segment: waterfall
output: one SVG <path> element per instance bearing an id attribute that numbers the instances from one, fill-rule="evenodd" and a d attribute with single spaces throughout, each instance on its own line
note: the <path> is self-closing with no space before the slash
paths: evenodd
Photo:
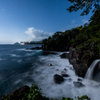
<path id="1" fill-rule="evenodd" d="M 94 61 L 93 62 L 90 66 L 86 74 L 85 78 L 87 79 L 91 79 L 97 81 L 99 81 L 100 83 L 100 59 L 98 59 Z"/>

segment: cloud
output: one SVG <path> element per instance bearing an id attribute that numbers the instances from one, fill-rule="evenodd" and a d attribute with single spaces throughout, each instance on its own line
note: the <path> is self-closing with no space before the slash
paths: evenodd
<path id="1" fill-rule="evenodd" d="M 31 27 L 27 29 L 28 30 L 24 32 L 27 34 L 28 34 L 31 39 L 35 41 L 39 41 L 48 37 L 52 35 L 53 35 L 53 33 L 49 33 L 45 32 L 42 30 L 38 30 L 33 27 Z"/>
<path id="2" fill-rule="evenodd" d="M 4 11 L 4 9 L 1 10 Z"/>
<path id="3" fill-rule="evenodd" d="M 82 22 L 83 24 L 88 23 L 88 20 L 87 19 L 83 19 Z"/>
<path id="4" fill-rule="evenodd" d="M 74 24 L 73 25 L 69 25 L 68 24 L 67 29 L 70 29 L 80 26 L 80 24 Z"/>
<path id="5" fill-rule="evenodd" d="M 76 20 L 72 20 L 71 23 L 71 24 L 75 24 Z"/>

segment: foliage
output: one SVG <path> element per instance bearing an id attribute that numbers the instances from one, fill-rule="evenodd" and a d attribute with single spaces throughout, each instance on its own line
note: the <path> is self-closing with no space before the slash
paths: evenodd
<path id="1" fill-rule="evenodd" d="M 3 96 L 0 100 L 58 100 L 56 99 L 50 99 L 41 95 L 43 94 L 39 91 L 42 89 L 39 89 L 36 85 L 32 84 L 32 87 L 31 85 L 29 93 L 24 93 L 24 96 L 21 98 L 19 98 L 13 95 L 7 96 Z M 75 100 L 90 100 L 90 98 L 86 95 L 81 96 L 83 97 L 77 97 L 77 99 Z M 63 96 L 62 100 L 73 100 L 73 98 L 64 98 Z M 22 95 L 22 94 L 21 93 L 21 95 Z M 75 98 L 76 98 L 76 97 L 75 96 Z"/>
<path id="2" fill-rule="evenodd" d="M 95 12 L 97 10 L 100 9 L 100 4 L 99 3 L 100 2 L 99 0 L 68 0 L 69 2 L 73 3 L 73 5 L 68 8 L 67 9 L 69 12 L 76 11 L 83 9 L 83 12 L 81 13 L 81 16 L 86 15 L 90 12 L 90 10 L 92 10 L 92 12 Z M 93 8 L 94 7 L 94 8 Z M 92 9 L 93 9 L 93 10 Z"/>
<path id="3" fill-rule="evenodd" d="M 64 32 L 59 32 L 53 33 L 55 34 L 51 36 L 53 37 L 48 37 L 48 39 L 44 39 L 42 42 L 44 47 L 48 47 L 47 48 L 46 50 L 59 51 L 66 51 L 68 48 L 69 43 L 70 45 L 70 41 L 71 39 L 75 39 L 76 38 L 76 34 L 80 33 L 79 32 L 79 29 L 77 28 L 73 28 L 75 29 L 68 30 Z"/>
<path id="4" fill-rule="evenodd" d="M 78 97 L 77 96 L 78 100 L 92 100 L 86 95 L 81 96 L 83 97 Z"/>
<path id="5" fill-rule="evenodd" d="M 88 55 L 94 56 L 95 54 L 96 58 L 99 58 L 100 52 L 100 9 L 97 9 L 93 15 L 92 17 L 91 15 L 91 17 L 88 24 L 87 23 L 82 26 L 82 25 L 78 27 L 74 28 L 70 30 L 66 30 L 66 31 L 59 34 L 59 32 L 54 34 L 53 36 L 43 41 L 44 42 L 43 45 L 48 47 L 47 48 L 46 50 L 52 50 L 59 51 L 63 50 L 61 51 L 66 50 L 64 51 L 68 50 L 69 46 L 71 46 L 71 45 L 75 47 L 77 47 L 75 48 L 79 51 L 78 52 L 82 53 L 83 49 L 85 53 L 86 50 L 89 50 L 91 53 Z M 76 0 L 70 0 L 69 1 L 73 2 Z"/>
<path id="6" fill-rule="evenodd" d="M 39 89 L 36 85 L 32 84 L 32 87 L 31 85 L 30 90 L 28 94 L 24 94 L 26 95 L 21 99 L 23 100 L 27 100 L 25 99 L 30 100 L 40 100 L 41 97 L 41 100 L 48 100 L 50 99 L 42 96 L 40 90 L 42 89 Z"/>

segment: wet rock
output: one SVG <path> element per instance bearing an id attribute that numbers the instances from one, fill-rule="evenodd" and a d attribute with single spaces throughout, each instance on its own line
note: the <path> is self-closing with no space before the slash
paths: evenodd
<path id="1" fill-rule="evenodd" d="M 71 82 L 72 80 L 72 78 L 69 78 L 68 81 Z"/>
<path id="2" fill-rule="evenodd" d="M 69 75 L 65 73 L 67 72 L 63 71 L 61 73 L 62 78 L 63 77 L 69 77 Z"/>
<path id="3" fill-rule="evenodd" d="M 65 79 L 61 76 L 57 74 L 56 73 L 53 77 L 53 81 L 58 84 L 62 83 L 64 80 Z"/>
<path id="4" fill-rule="evenodd" d="M 65 71 L 61 71 L 61 74 L 66 74 L 66 72 Z"/>
<path id="5" fill-rule="evenodd" d="M 52 66 L 54 66 L 50 63 L 47 65 Z"/>
<path id="6" fill-rule="evenodd" d="M 75 70 L 71 67 L 70 68 L 71 70 Z"/>
<path id="7" fill-rule="evenodd" d="M 57 72 L 59 69 L 56 69 Z"/>
<path id="8" fill-rule="evenodd" d="M 26 95 L 23 93 L 29 93 L 30 89 L 31 88 L 27 86 L 23 86 L 18 89 L 14 91 L 13 91 L 6 95 L 7 98 L 12 98 L 11 99 L 12 100 L 19 100 L 20 98 L 20 100 Z M 10 100 L 10 99 L 9 99 L 9 100 Z"/>
<path id="9" fill-rule="evenodd" d="M 84 64 L 83 63 L 79 64 L 75 63 L 74 65 L 73 63 L 73 66 L 75 70 L 76 75 L 78 75 L 80 77 L 84 77 L 87 71 L 88 67 Z"/>
<path id="10" fill-rule="evenodd" d="M 75 64 L 76 63 L 76 59 L 74 58 L 73 58 L 68 61 L 72 64 Z"/>
<path id="11" fill-rule="evenodd" d="M 68 53 L 64 53 L 59 56 L 62 58 L 68 58 Z"/>
<path id="12" fill-rule="evenodd" d="M 73 83 L 75 87 L 81 88 L 79 87 L 84 87 L 85 85 L 80 82 L 76 82 L 74 81 Z"/>
<path id="13" fill-rule="evenodd" d="M 78 78 L 77 81 L 82 81 L 82 79 Z"/>
<path id="14" fill-rule="evenodd" d="M 67 71 L 67 69 L 65 67 L 63 71 Z"/>
<path id="15" fill-rule="evenodd" d="M 41 47 L 36 47 L 32 48 L 26 48 L 26 50 L 41 50 L 43 48 Z"/>
<path id="16" fill-rule="evenodd" d="M 55 54 L 57 54 L 57 53 L 50 51 L 52 52 L 48 51 L 43 51 L 42 54 L 43 55 Z"/>
<path id="17" fill-rule="evenodd" d="M 61 74 L 62 77 L 69 77 L 69 75 L 67 74 Z"/>

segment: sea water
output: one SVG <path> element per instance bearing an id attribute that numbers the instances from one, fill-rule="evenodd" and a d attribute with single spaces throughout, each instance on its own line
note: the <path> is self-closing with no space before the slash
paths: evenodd
<path id="1" fill-rule="evenodd" d="M 75 97 L 76 96 L 88 95 L 91 99 L 92 100 L 100 100 L 99 98 L 100 92 L 100 83 L 90 80 L 86 79 L 82 79 L 82 84 L 86 85 L 83 87 L 78 88 L 74 86 L 73 81 L 77 82 L 77 79 L 80 78 L 76 75 L 72 65 L 69 63 L 68 59 L 61 59 L 59 55 L 63 53 L 64 52 L 56 52 L 56 54 L 43 55 L 43 51 L 41 50 L 28 50 L 25 48 L 31 48 L 37 46 L 42 46 L 40 45 L 0 45 L 0 98 L 10 92 L 15 90 L 22 86 L 26 85 L 31 86 L 32 83 L 36 84 L 41 90 L 42 95 L 51 98 L 60 99 L 63 97 L 70 97 L 75 99 L 76 100 Z M 70 75 L 68 76 L 70 77 L 64 77 L 64 82 L 60 84 L 58 84 L 54 83 L 53 78 L 54 75 L 57 74 L 61 75 L 61 73 L 65 68 L 66 70 L 66 74 Z M 51 65 L 53 66 L 49 66 L 49 63 L 53 64 Z M 71 82 L 70 80 L 71 78 Z"/>

